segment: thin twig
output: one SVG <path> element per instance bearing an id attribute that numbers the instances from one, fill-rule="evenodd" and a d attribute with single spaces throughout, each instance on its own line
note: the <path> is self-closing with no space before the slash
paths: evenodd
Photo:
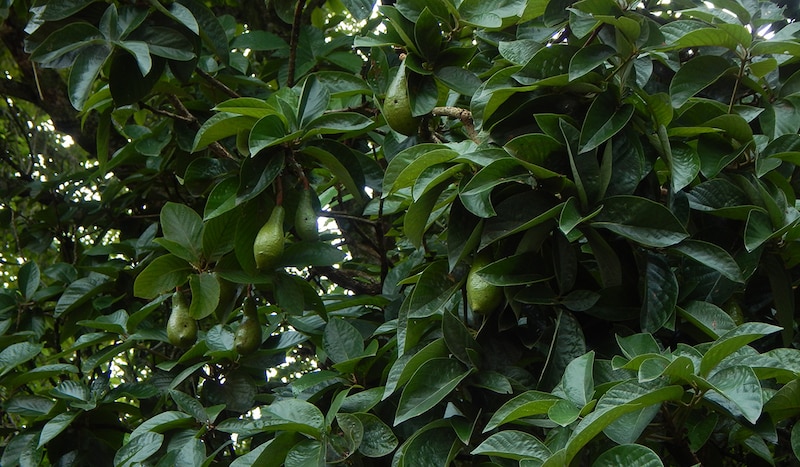
<path id="1" fill-rule="evenodd" d="M 187 123 L 196 123 L 196 119 L 177 114 L 167 111 L 155 108 L 149 105 L 145 104 L 141 104 L 142 107 L 150 111 L 155 114 L 163 116 L 177 120 Z"/>
<path id="2" fill-rule="evenodd" d="M 294 85 L 297 53 L 300 31 L 300 25 L 302 17 L 302 13 L 305 5 L 305 0 L 298 0 L 294 13 L 290 44 L 290 51 L 287 78 L 287 86 L 291 87 Z"/>
<path id="3" fill-rule="evenodd" d="M 198 68 L 197 67 L 197 72 L 201 77 L 207 81 L 213 86 L 220 90 L 229 96 L 233 98 L 237 98 L 241 97 L 240 95 L 213 76 Z"/>
<path id="4" fill-rule="evenodd" d="M 378 222 L 344 213 L 331 211 L 322 211 L 318 214 L 322 217 L 337 219 L 342 219 L 351 221 L 360 222 L 368 224 L 374 225 Z"/>
<path id="5" fill-rule="evenodd" d="M 186 108 L 178 97 L 174 95 L 169 95 L 168 98 L 177 111 L 192 124 L 197 128 L 200 128 L 200 124 L 196 117 Z M 212 142 L 209 146 L 212 152 L 213 152 L 219 156 L 235 160 L 238 159 L 218 142 Z"/>
<path id="6" fill-rule="evenodd" d="M 473 142 L 480 144 L 481 142 L 478 138 L 477 132 L 475 130 L 472 114 L 469 110 L 456 107 L 448 106 L 446 107 L 435 107 L 432 111 L 432 115 L 437 116 L 442 116 L 459 119 L 462 123 L 467 133 L 467 135 Z"/>

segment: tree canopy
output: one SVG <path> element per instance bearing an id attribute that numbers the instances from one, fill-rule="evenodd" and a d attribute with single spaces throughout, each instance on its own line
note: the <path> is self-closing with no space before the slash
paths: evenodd
<path id="1" fill-rule="evenodd" d="M 410 466 L 532 466 L 791 465 L 800 455 L 800 345 L 795 313 L 800 259 L 800 33 L 796 5 L 754 0 L 395 0 L 321 0 L 237 2 L 219 0 L 63 1 L 0 0 L 0 112 L 0 280 L 0 465 L 5 466 Z"/>

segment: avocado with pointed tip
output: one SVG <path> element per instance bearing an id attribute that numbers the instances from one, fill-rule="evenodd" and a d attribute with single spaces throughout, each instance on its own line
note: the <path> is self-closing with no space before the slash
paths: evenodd
<path id="1" fill-rule="evenodd" d="M 172 310 L 167 325 L 167 335 L 170 342 L 176 347 L 185 348 L 191 346 L 196 341 L 197 337 L 198 329 L 196 321 L 190 315 L 188 303 L 180 291 L 175 291 L 172 296 Z"/>
<path id="2" fill-rule="evenodd" d="M 319 236 L 317 225 L 317 214 L 313 204 L 313 196 L 310 187 L 301 191 L 299 200 L 295 214 L 295 221 L 294 226 L 296 232 L 301 239 L 307 241 L 314 241 L 318 240 Z"/>
<path id="3" fill-rule="evenodd" d="M 491 313 L 500 306 L 504 298 L 504 296 L 502 288 L 489 283 L 476 272 L 491 262 L 491 257 L 487 254 L 479 254 L 474 260 L 467 277 L 466 284 L 466 292 L 468 305 L 475 313 L 486 315 Z"/>
<path id="4" fill-rule="evenodd" d="M 388 87 L 383 106 L 383 114 L 388 125 L 395 131 L 407 136 L 411 136 L 416 135 L 419 127 L 419 118 L 413 116 L 408 90 L 408 83 L 406 71 L 405 61 L 403 60 L 394 78 Z"/>
<path id="5" fill-rule="evenodd" d="M 252 353 L 259 348 L 262 342 L 262 329 L 258 317 L 255 304 L 252 298 L 246 297 L 243 304 L 243 319 L 235 333 L 234 344 L 234 349 L 241 355 L 247 355 Z"/>
<path id="6" fill-rule="evenodd" d="M 266 222 L 259 231 L 254 242 L 253 248 L 256 265 L 258 269 L 263 271 L 274 269 L 277 265 L 284 250 L 284 234 L 283 225 L 285 214 L 285 210 L 282 205 L 278 205 L 273 208 L 272 213 Z"/>

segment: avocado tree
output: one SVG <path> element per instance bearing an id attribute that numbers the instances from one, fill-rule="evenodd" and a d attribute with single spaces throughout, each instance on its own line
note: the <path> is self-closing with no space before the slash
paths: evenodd
<path id="1" fill-rule="evenodd" d="M 0 232 L 5 246 L 0 252 L 0 464 L 4 467 L 44 465 L 256 466 L 530 466 L 790 465 L 800 453 L 800 343 L 795 322 L 795 287 L 800 277 L 800 218 L 796 195 L 800 178 L 800 27 L 788 9 L 771 1 L 465 0 L 339 0 L 236 2 L 212 0 L 54 1 L 0 0 L 0 95 Z"/>

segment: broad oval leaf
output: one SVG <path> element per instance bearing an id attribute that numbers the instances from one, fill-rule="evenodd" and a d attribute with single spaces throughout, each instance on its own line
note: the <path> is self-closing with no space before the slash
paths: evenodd
<path id="1" fill-rule="evenodd" d="M 552 454 L 550 450 L 544 443 L 534 436 L 528 433 L 514 430 L 505 430 L 490 436 L 471 452 L 471 454 L 479 454 L 517 460 L 528 459 L 537 459 L 541 461 L 546 460 Z"/>
<path id="2" fill-rule="evenodd" d="M 635 444 L 624 444 L 611 448 L 603 453 L 592 463 L 592 467 L 617 467 L 621 466 L 638 467 L 663 467 L 663 463 L 656 453 L 646 446 Z"/>
<path id="3" fill-rule="evenodd" d="M 606 198 L 603 203 L 603 209 L 593 220 L 592 225 L 610 230 L 624 237 L 646 246 L 661 248 L 671 246 L 681 242 L 689 236 L 684 227 L 671 211 L 663 205 L 648 199 L 634 196 L 621 195 Z"/>
<path id="4" fill-rule="evenodd" d="M 405 421 L 422 414 L 433 408 L 453 391 L 463 379 L 471 373 L 470 369 L 465 370 L 463 365 L 458 360 L 447 358 L 435 358 L 424 363 L 413 375 L 404 389 L 399 400 L 394 422 L 395 426 Z"/>

